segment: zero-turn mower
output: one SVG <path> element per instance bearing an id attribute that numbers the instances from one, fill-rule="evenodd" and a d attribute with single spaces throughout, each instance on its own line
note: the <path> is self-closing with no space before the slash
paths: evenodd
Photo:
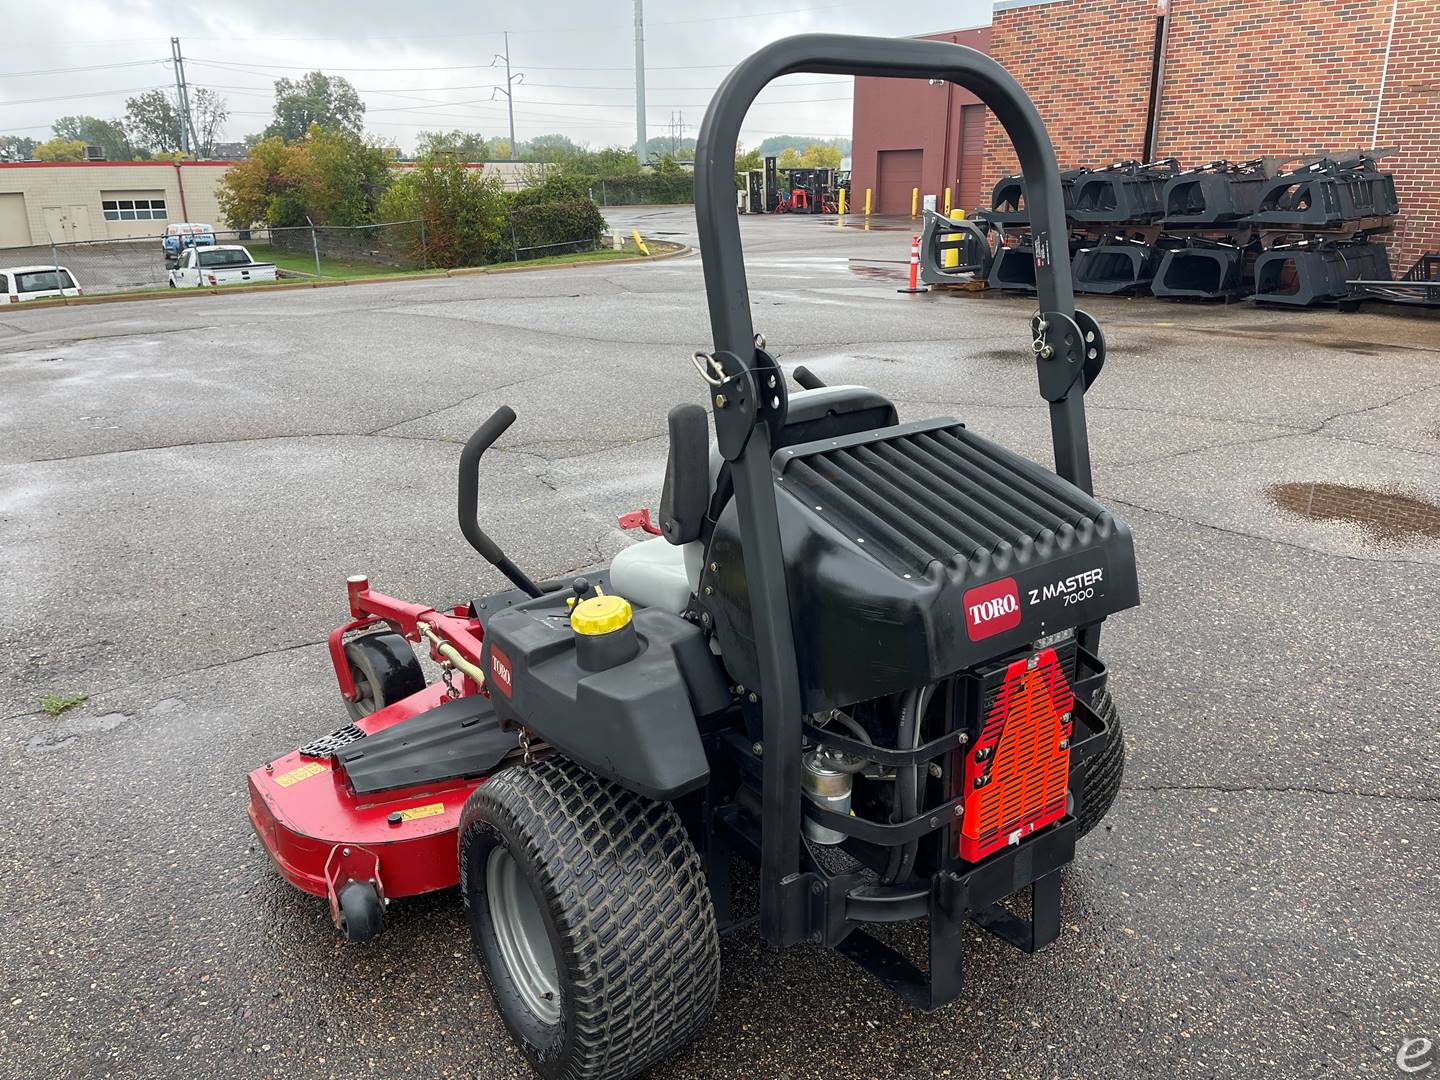
<path id="1" fill-rule="evenodd" d="M 1132 534 L 1092 496 L 1083 395 L 1105 359 L 1100 329 L 1073 305 L 1060 174 L 1041 120 L 1017 83 L 988 56 L 949 43 L 810 35 L 775 42 L 736 67 L 715 94 L 697 144 L 696 211 L 715 348 L 696 355 L 714 422 L 695 404 L 671 410 L 666 476 L 655 537 L 622 550 L 609 567 L 566 582 L 534 582 L 482 530 L 476 518 L 480 458 L 515 418 L 502 407 L 472 435 L 459 460 L 460 531 L 515 587 L 444 610 L 387 598 L 358 576 L 348 582 L 350 620 L 331 635 L 331 656 L 352 723 L 250 774 L 250 818 L 276 865 L 296 887 L 327 897 L 337 926 L 351 940 L 373 936 L 391 899 L 460 884 L 476 951 L 503 1020 L 537 1071 L 547 1077 L 627 1077 L 687 1045 L 708 1018 L 720 987 L 720 934 L 752 923 L 771 947 L 813 942 L 841 951 L 920 1010 L 940 1007 L 961 994 L 965 928 L 974 923 L 1028 953 L 1056 939 L 1062 869 L 1111 805 L 1120 783 L 1125 743 L 1097 648 L 1102 620 L 1139 602 Z M 948 417 L 900 423 L 892 401 L 863 386 L 826 386 L 800 368 L 795 392 L 752 325 L 732 182 L 737 133 L 750 102 L 772 78 L 800 71 L 953 81 L 980 96 L 1011 137 L 1026 179 L 1039 309 L 1030 323 L 1041 395 L 1049 404 L 1056 471 L 1045 470 Z M 926 956 L 907 956 L 872 930 L 878 925 L 926 918 Z M 732 902 L 733 858 L 758 866 L 758 916 Z M 412 646 L 423 647 L 443 675 L 428 686 Z"/>

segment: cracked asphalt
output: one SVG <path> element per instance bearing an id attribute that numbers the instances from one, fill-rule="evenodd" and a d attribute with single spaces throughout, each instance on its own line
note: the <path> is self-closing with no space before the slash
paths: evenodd
<path id="1" fill-rule="evenodd" d="M 9 309 L 0 320 L 0 754 L 5 770 L 0 838 L 0 1076 L 525 1077 L 477 973 L 455 893 L 392 905 L 387 933 L 367 948 L 338 944 L 322 905 L 278 880 L 244 817 L 247 770 L 343 721 L 322 640 L 344 614 L 344 576 L 363 570 L 380 590 L 441 605 L 500 584 L 456 532 L 453 499 L 458 443 L 502 402 L 520 417 L 485 463 L 481 507 L 490 534 L 537 577 L 594 565 L 627 544 L 616 514 L 659 500 L 667 408 L 704 397 L 687 356 L 709 342 L 698 256 L 650 264 L 32 311 Z M 1396 494 L 1440 502 L 1440 347 L 1423 319 L 1089 298 L 1111 342 L 1108 366 L 1088 397 L 1097 493 L 1134 527 L 1145 602 L 1107 624 L 1104 645 L 1131 744 L 1127 779 L 1113 812 L 1066 873 L 1062 939 L 1032 958 L 975 934 L 965 997 L 931 1017 L 913 1014 L 844 960 L 810 947 L 772 955 L 746 930 L 725 940 L 721 1006 L 695 1047 L 654 1077 L 1393 1076 L 1403 1039 L 1440 1036 L 1439 538 L 1423 510 L 1395 527 L 1367 522 Z M 891 394 L 905 420 L 945 414 L 1048 464 L 1046 413 L 1036 391 L 1024 298 L 898 294 L 911 225 L 838 228 L 817 218 L 744 219 L 755 321 L 783 362 Z M 1333 483 L 1360 489 L 1346 514 L 1301 513 L 1274 505 L 1268 489 L 1280 483 Z M 693 241 L 688 209 L 611 210 L 612 225 Z M 53 718 L 37 707 L 41 695 L 88 694 L 84 704 Z"/>

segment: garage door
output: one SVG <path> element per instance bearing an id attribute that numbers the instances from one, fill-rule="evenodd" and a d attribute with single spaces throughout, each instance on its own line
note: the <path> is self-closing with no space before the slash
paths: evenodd
<path id="1" fill-rule="evenodd" d="M 12 247 L 29 246 L 32 242 L 24 193 L 0 193 L 0 247 Z"/>
<path id="2" fill-rule="evenodd" d="M 910 214 L 913 190 L 921 186 L 923 151 L 919 149 L 907 150 L 886 150 L 878 152 L 877 169 L 877 212 L 883 214 Z"/>
<path id="3" fill-rule="evenodd" d="M 975 104 L 962 106 L 961 115 L 961 138 L 960 171 L 956 207 L 970 214 L 975 208 L 989 205 L 988 194 L 981 191 L 981 176 L 983 172 L 986 110 L 984 105 Z"/>

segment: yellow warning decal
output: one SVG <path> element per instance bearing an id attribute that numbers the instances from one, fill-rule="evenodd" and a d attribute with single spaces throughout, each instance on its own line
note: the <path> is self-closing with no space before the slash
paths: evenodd
<path id="1" fill-rule="evenodd" d="M 274 781 L 283 788 L 287 788 L 308 778 L 326 771 L 325 767 L 317 762 L 310 762 L 291 771 L 274 777 Z"/>
<path id="2" fill-rule="evenodd" d="M 407 821 L 436 816 L 444 813 L 445 807 L 444 803 L 434 803 L 421 806 L 408 808 L 399 812 L 401 819 Z"/>

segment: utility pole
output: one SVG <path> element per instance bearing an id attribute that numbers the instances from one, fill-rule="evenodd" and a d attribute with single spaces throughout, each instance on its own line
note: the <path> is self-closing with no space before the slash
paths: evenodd
<path id="1" fill-rule="evenodd" d="M 509 118 L 510 146 L 510 160 L 516 160 L 516 139 L 513 106 L 513 86 L 518 81 L 523 81 L 523 73 L 511 74 L 511 69 L 507 30 L 504 34 L 505 49 L 504 54 L 496 54 L 492 62 L 492 67 L 502 59 L 505 65 L 506 73 L 506 85 L 503 89 L 498 87 L 492 90 L 492 101 L 495 90 L 504 93 L 507 99 Z"/>
<path id="2" fill-rule="evenodd" d="M 181 126 L 181 138 L 182 150 L 188 154 L 193 152 L 198 156 L 200 148 L 199 141 L 194 130 L 188 94 L 188 88 L 183 65 L 183 58 L 179 37 L 171 37 L 172 59 L 174 65 L 179 115 Z"/>
<path id="3" fill-rule="evenodd" d="M 678 146 L 684 137 L 684 116 L 683 111 L 675 110 L 671 114 L 670 129 L 671 153 L 672 158 L 678 154 Z"/>
<path id="4" fill-rule="evenodd" d="M 643 17 L 643 0 L 634 0 L 636 117 L 637 133 L 636 155 L 638 164 L 642 166 L 648 161 L 646 126 L 644 40 Z"/>

